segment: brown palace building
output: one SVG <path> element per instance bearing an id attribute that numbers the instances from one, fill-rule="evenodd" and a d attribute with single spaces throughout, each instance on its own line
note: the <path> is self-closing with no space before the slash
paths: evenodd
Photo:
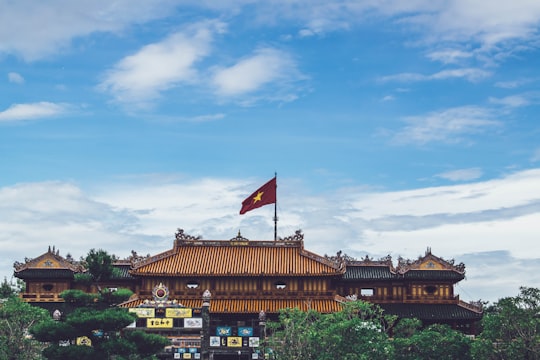
<path id="1" fill-rule="evenodd" d="M 167 297 L 162 300 L 172 299 L 186 308 L 201 309 L 204 290 L 209 290 L 205 298 L 210 298 L 209 315 L 210 319 L 209 336 L 228 330 L 234 335 L 253 328 L 256 336 L 261 310 L 270 319 L 276 319 L 280 309 L 287 308 L 312 309 L 324 313 L 339 311 L 344 302 L 359 299 L 378 304 L 388 313 L 404 317 L 417 317 L 426 324 L 445 323 L 468 334 L 476 334 L 476 325 L 483 315 L 479 304 L 464 303 L 454 292 L 454 285 L 465 278 L 465 266 L 436 257 L 429 248 L 423 256 L 414 261 L 399 259 L 395 267 L 390 256 L 376 261 L 369 258 L 354 260 L 347 256 L 324 257 L 305 250 L 303 236 L 299 230 L 292 236 L 274 241 L 251 241 L 239 235 L 229 240 L 211 241 L 188 235 L 179 229 L 172 249 L 153 256 L 141 257 L 134 253 L 129 259 L 116 262 L 120 275 L 103 285 L 112 288 L 126 287 L 135 292 L 134 296 L 121 306 L 131 308 L 147 307 L 156 302 L 156 286 L 166 290 Z M 58 252 L 50 251 L 34 259 L 15 264 L 15 276 L 26 281 L 26 291 L 20 295 L 25 301 L 51 309 L 63 306 L 59 295 L 63 290 L 77 288 L 88 290 L 74 283 L 74 274 L 84 271 L 75 261 L 61 257 Z M 227 347 L 227 343 L 213 339 L 222 350 Z M 244 356 L 243 347 L 238 347 L 238 356 Z M 190 358 L 185 352 L 180 358 Z M 220 358 L 216 347 L 216 359 Z"/>

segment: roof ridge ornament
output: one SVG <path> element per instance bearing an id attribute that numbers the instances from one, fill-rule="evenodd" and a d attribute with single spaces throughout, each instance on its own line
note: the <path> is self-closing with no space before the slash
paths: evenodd
<path id="1" fill-rule="evenodd" d="M 279 238 L 280 241 L 303 241 L 304 238 L 304 234 L 302 234 L 302 230 L 301 229 L 297 229 L 299 230 L 296 230 L 294 235 L 288 236 L 283 238 Z"/>
<path id="2" fill-rule="evenodd" d="M 465 265 L 463 262 L 456 264 L 454 259 L 447 260 L 441 257 L 435 256 L 431 251 L 431 247 L 428 247 L 425 256 L 419 256 L 417 260 L 404 259 L 403 257 L 399 256 L 398 260 L 398 264 L 396 269 L 398 273 L 403 274 L 410 270 L 420 270 L 420 265 L 429 259 L 430 260 L 428 264 L 429 265 L 434 262 L 438 263 L 442 268 L 441 270 L 452 270 L 465 275 Z"/>
<path id="3" fill-rule="evenodd" d="M 179 228 L 178 228 L 176 234 L 175 232 L 175 236 L 176 240 L 181 241 L 195 241 L 200 240 L 203 238 L 200 236 L 194 236 L 187 234 L 185 234 L 183 229 Z"/>
<path id="4" fill-rule="evenodd" d="M 250 241 L 246 238 L 244 238 L 241 234 L 240 230 L 239 229 L 237 236 L 233 238 L 230 239 L 231 242 L 237 241 L 240 242 L 245 242 Z"/>

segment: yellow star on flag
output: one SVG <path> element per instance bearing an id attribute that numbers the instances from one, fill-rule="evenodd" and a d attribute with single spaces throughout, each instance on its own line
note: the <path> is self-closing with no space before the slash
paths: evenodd
<path id="1" fill-rule="evenodd" d="M 253 203 L 254 205 L 257 201 L 261 201 L 262 199 L 262 195 L 265 193 L 261 191 L 260 190 L 254 198 L 253 196 Z"/>

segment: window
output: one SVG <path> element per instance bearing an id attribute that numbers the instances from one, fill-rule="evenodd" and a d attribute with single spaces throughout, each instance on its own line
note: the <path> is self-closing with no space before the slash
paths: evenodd
<path id="1" fill-rule="evenodd" d="M 434 295 L 437 290 L 437 287 L 433 285 L 429 285 L 424 288 L 427 294 L 432 295 Z"/>
<path id="2" fill-rule="evenodd" d="M 196 281 L 189 281 L 187 284 L 187 288 L 190 289 L 195 289 L 199 287 L 199 283 Z"/>
<path id="3" fill-rule="evenodd" d="M 360 292 L 360 295 L 363 296 L 373 296 L 374 294 L 374 289 L 372 288 L 362 288 Z"/>
<path id="4" fill-rule="evenodd" d="M 44 291 L 48 292 L 52 291 L 52 290 L 54 286 L 53 284 L 44 284 L 42 287 Z"/>
<path id="5" fill-rule="evenodd" d="M 275 283 L 275 284 L 276 289 L 280 289 L 279 290 L 287 288 L 286 287 L 286 283 L 281 281 L 279 281 Z"/>

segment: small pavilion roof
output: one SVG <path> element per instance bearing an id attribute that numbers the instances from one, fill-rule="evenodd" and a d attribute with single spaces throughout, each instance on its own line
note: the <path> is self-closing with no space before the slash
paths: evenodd
<path id="1" fill-rule="evenodd" d="M 49 247 L 47 252 L 33 259 L 25 259 L 24 263 L 15 262 L 14 267 L 14 275 L 19 278 L 23 279 L 32 278 L 73 278 L 74 273 L 82 272 L 83 270 L 80 265 L 74 264 L 63 257 L 59 255 L 59 251 Z"/>

